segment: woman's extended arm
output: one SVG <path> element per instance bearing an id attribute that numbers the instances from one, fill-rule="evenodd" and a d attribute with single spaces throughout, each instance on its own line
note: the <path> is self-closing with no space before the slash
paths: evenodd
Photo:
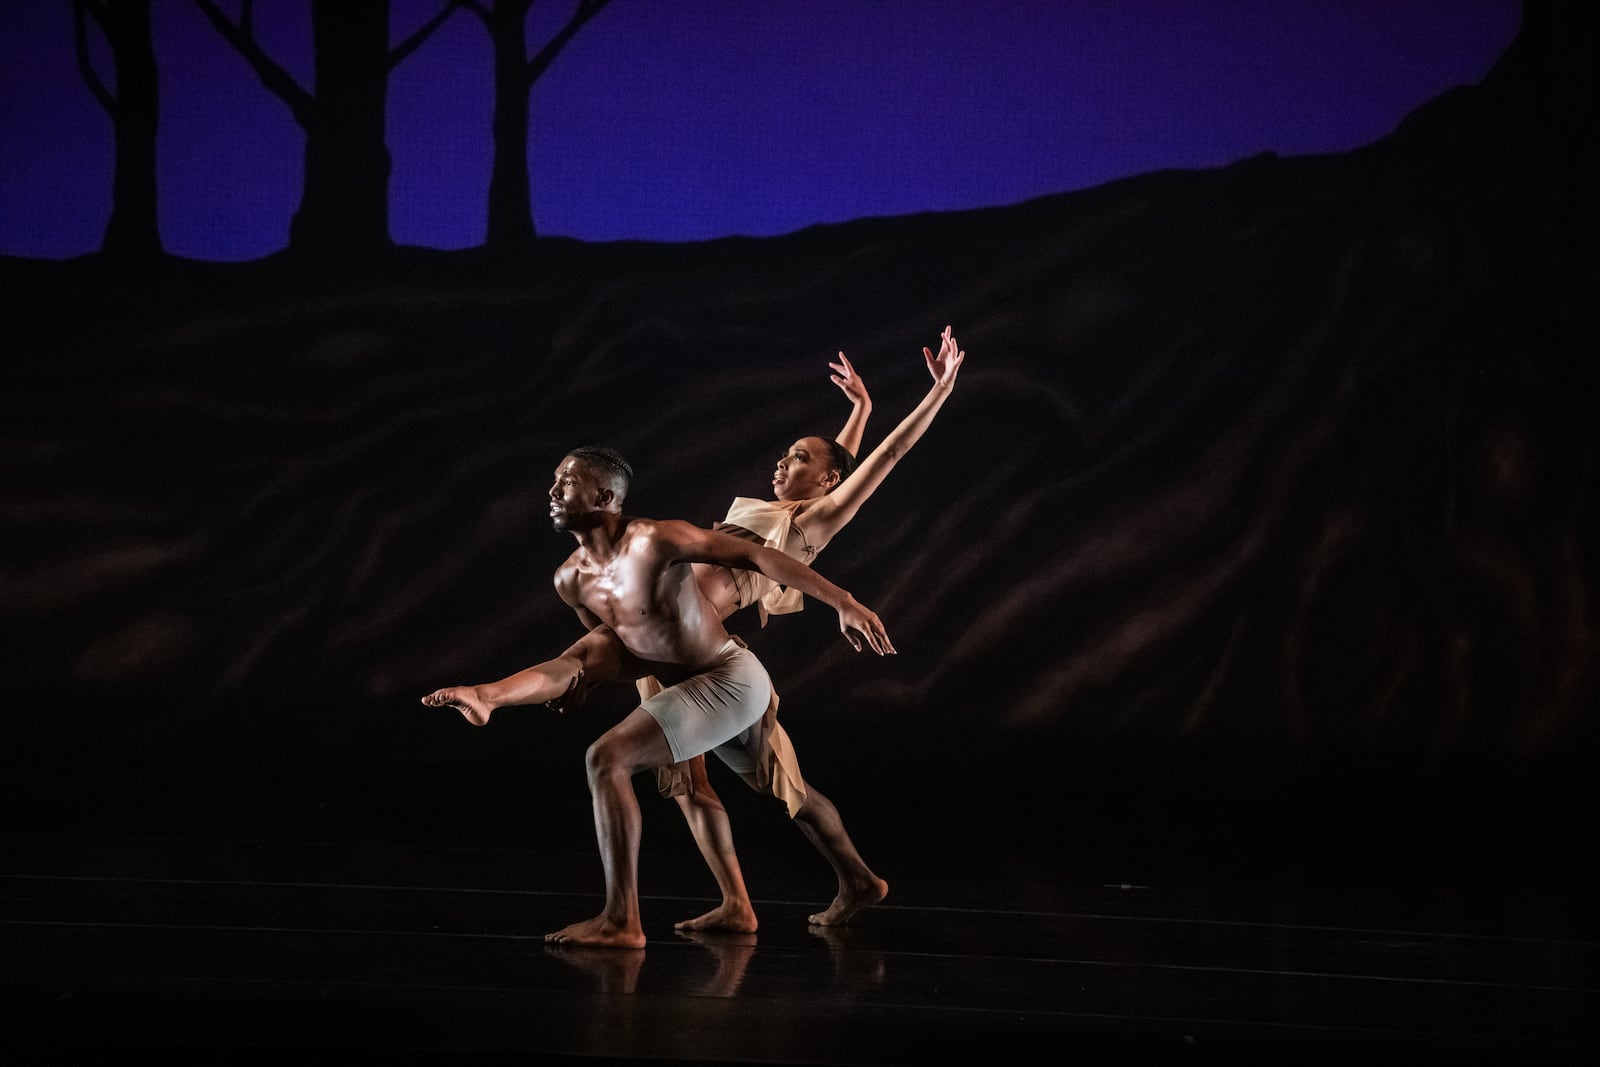
<path id="1" fill-rule="evenodd" d="M 951 392 L 965 355 L 952 335 L 951 327 L 947 326 L 941 336 L 940 350 L 936 355 L 924 346 L 923 354 L 934 383 L 926 396 L 872 452 L 843 483 L 807 509 L 805 525 L 809 536 L 824 543 L 852 519 L 861 506 L 873 493 L 900 458 L 920 439 Z"/>
<path id="2" fill-rule="evenodd" d="M 839 362 L 828 364 L 835 373 L 829 378 L 846 396 L 852 403 L 852 412 L 835 440 L 854 457 L 858 456 L 867 420 L 871 412 L 871 399 L 865 386 L 844 354 L 841 350 L 838 354 Z"/>

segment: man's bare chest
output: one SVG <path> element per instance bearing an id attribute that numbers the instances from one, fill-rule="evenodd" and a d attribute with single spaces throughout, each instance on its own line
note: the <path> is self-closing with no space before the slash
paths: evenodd
<path id="1" fill-rule="evenodd" d="M 666 596 L 662 587 L 666 576 L 634 559 L 626 557 L 581 570 L 578 576 L 580 598 L 585 607 L 603 622 L 616 628 L 628 627 L 673 613 L 671 609 L 671 597 Z"/>

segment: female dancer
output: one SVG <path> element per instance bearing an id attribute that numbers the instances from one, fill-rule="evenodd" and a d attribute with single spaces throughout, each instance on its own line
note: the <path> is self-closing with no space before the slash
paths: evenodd
<path id="1" fill-rule="evenodd" d="M 858 465 L 854 462 L 872 405 L 864 384 L 841 351 L 831 379 L 852 402 L 851 415 L 834 441 L 812 435 L 798 439 L 777 462 L 772 482 L 774 499 L 736 498 L 718 529 L 763 543 L 809 565 L 870 498 L 894 466 L 922 436 L 950 394 L 965 355 L 946 326 L 937 355 L 925 347 L 922 354 L 934 382 L 920 404 Z M 784 800 L 793 821 L 829 862 L 838 880 L 838 894 L 828 908 L 808 918 L 813 925 L 839 925 L 886 896 L 888 887 L 862 860 L 832 803 L 801 777 L 792 744 L 775 717 L 776 698 L 766 720 L 766 743 L 751 786 Z M 676 799 L 723 896 L 718 906 L 705 914 L 676 924 L 677 929 L 754 931 L 758 924 L 740 869 L 725 808 L 708 781 L 703 757 L 657 771 L 658 789 Z M 755 604 L 764 627 L 770 616 L 801 610 L 800 592 L 780 587 L 759 573 L 695 563 L 698 586 L 722 619 Z M 645 697 L 659 687 L 648 677 L 636 683 Z"/>

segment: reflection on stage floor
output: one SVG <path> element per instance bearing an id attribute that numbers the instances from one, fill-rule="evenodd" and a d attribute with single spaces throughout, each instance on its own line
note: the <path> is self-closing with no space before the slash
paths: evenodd
<path id="1" fill-rule="evenodd" d="M 710 906 L 709 878 L 690 849 L 664 834 L 640 859 L 648 946 L 632 952 L 548 946 L 542 934 L 594 913 L 599 903 L 599 867 L 591 849 L 480 848 L 398 843 L 11 833 L 2 839 L 1 981 L 10 1018 L 1 1050 L 7 1062 L 78 1062 L 150 1052 L 173 1062 L 281 1062 L 310 1051 L 388 1062 L 622 1060 L 844 1064 L 1012 1061 L 1042 1051 L 1216 1056 L 1216 1062 L 1399 1051 L 1510 1060 L 1588 1059 L 1600 1046 L 1600 946 L 1586 900 L 1560 880 L 1502 870 L 1494 878 L 1366 864 L 1208 863 L 1204 855 L 1146 864 L 1135 853 L 1085 852 L 1045 867 L 1023 854 L 958 855 L 956 850 L 878 848 L 892 895 L 843 929 L 809 927 L 805 919 L 832 896 L 828 878 L 798 837 L 751 840 L 744 861 L 762 923 L 756 935 L 681 935 L 672 924 Z"/>

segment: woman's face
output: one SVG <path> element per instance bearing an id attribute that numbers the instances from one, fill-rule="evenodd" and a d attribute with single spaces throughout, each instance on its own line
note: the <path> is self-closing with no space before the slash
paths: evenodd
<path id="1" fill-rule="evenodd" d="M 839 474 L 827 457 L 829 453 L 827 442 L 817 437 L 804 437 L 795 442 L 777 462 L 772 481 L 775 497 L 782 501 L 809 499 L 823 496 L 839 482 Z"/>

